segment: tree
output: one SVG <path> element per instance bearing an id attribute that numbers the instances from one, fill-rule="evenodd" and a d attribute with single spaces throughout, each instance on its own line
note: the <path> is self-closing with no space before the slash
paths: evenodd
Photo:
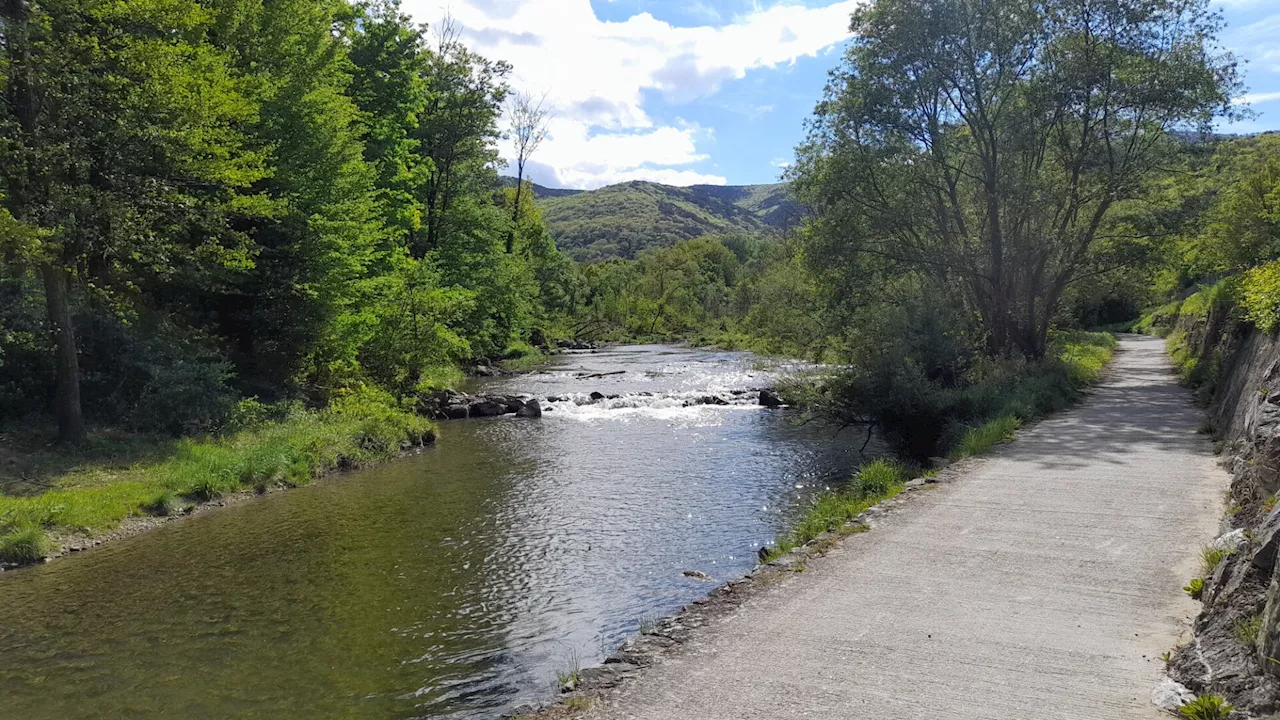
<path id="1" fill-rule="evenodd" d="M 1145 177 L 1160 165 L 1172 130 L 1206 127 L 1215 115 L 1229 112 L 1231 96 L 1239 89 L 1234 59 L 1215 44 L 1222 21 L 1203 0 L 881 0 L 854 13 L 851 45 L 816 111 L 793 173 L 800 196 L 818 212 L 810 253 L 824 274 L 873 286 L 892 277 L 916 277 L 922 292 L 952 299 L 979 319 L 991 354 L 1042 357 L 1054 313 L 1070 283 L 1109 269 L 1097 243 L 1117 202 L 1142 194 Z"/>
<path id="2" fill-rule="evenodd" d="M 521 202 L 526 164 L 546 136 L 550 117 L 550 108 L 545 107 L 545 96 L 535 102 L 531 94 L 525 93 L 517 93 L 512 96 L 509 108 L 511 135 L 515 147 L 517 172 L 516 180 L 515 197 L 512 207 L 512 220 L 513 228 L 507 233 L 506 251 L 510 255 L 514 250 L 515 226 L 519 225 L 520 220 Z"/>
<path id="3" fill-rule="evenodd" d="M 246 186 L 263 176 L 259 157 L 240 152 L 242 142 L 236 127 L 254 111 L 239 92 L 225 55 L 208 43 L 209 15 L 190 0 L 108 0 L 104 2 L 4 0 L 0 8 L 0 69 L 0 188 L 5 208 L 26 241 L 5 251 L 12 261 L 35 268 L 42 281 L 56 363 L 54 410 L 62 443 L 77 443 L 85 439 L 77 339 L 72 310 L 76 292 L 91 285 L 98 293 L 127 285 L 140 274 L 172 271 L 186 259 L 201 255 L 234 263 L 243 261 L 243 248 L 234 232 L 196 232 L 208 215 L 216 215 L 225 188 Z"/>
<path id="4" fill-rule="evenodd" d="M 508 63 L 490 61 L 471 52 L 460 40 L 458 27 L 448 17 L 436 27 L 436 44 L 427 58 L 425 78 L 429 98 L 412 137 L 419 141 L 418 152 L 430 162 L 430 172 L 422 187 L 421 199 L 425 210 L 424 232 L 411 238 L 411 248 L 418 257 L 439 246 L 451 231 L 468 227 L 468 211 L 462 208 L 462 218 L 453 218 L 457 201 L 490 193 L 496 181 L 495 167 L 500 160 L 495 144 L 501 134 L 498 123 L 508 92 L 506 81 L 511 69 Z"/>

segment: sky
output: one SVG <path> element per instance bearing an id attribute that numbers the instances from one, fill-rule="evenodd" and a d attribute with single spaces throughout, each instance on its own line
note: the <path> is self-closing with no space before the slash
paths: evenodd
<path id="1" fill-rule="evenodd" d="M 837 65 L 848 37 L 848 16 L 863 0 L 403 0 L 402 7 L 418 21 L 434 25 L 446 14 L 462 27 L 463 39 L 476 53 L 513 64 L 511 87 L 544 98 L 554 112 L 546 139 L 526 168 L 530 179 L 545 186 L 590 189 L 630 180 L 646 180 L 676 185 L 769 183 L 777 181 L 804 135 L 804 123 L 822 94 L 828 70 Z M 1226 132 L 1280 131 L 1280 0 L 1217 0 L 1227 24 L 1221 43 L 1241 60 L 1248 93 L 1242 98 L 1255 116 L 1220 128 Z"/>

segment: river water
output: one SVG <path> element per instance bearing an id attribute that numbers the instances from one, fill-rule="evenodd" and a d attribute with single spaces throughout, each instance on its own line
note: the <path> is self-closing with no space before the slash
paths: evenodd
<path id="1" fill-rule="evenodd" d="M 493 718 L 517 705 L 551 697 L 557 671 L 598 661 L 645 620 L 669 614 L 714 587 L 681 574 L 694 569 L 724 581 L 752 568 L 757 548 L 786 527 L 797 507 L 813 490 L 843 477 L 860 462 L 860 438 L 757 407 L 753 395 L 730 392 L 768 385 L 792 367 L 767 365 L 750 355 L 642 345 L 560 356 L 546 372 L 489 380 L 476 390 L 560 397 L 541 420 L 506 418 L 444 422 L 437 446 L 413 457 L 223 508 L 52 563 L 0 575 L 0 719 L 63 720 L 68 718 L 307 719 Z M 729 405 L 685 404 L 713 392 L 731 401 Z M 591 391 L 619 397 L 585 405 Z"/>

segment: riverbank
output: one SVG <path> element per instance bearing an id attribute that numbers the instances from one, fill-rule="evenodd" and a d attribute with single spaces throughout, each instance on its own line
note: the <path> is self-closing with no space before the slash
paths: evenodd
<path id="1" fill-rule="evenodd" d="M 700 638 L 704 627 L 728 620 L 746 601 L 786 590 L 778 588 L 794 575 L 808 571 L 810 561 L 821 558 L 854 536 L 867 532 L 883 519 L 907 506 L 918 491 L 938 488 L 964 478 L 983 464 L 984 457 L 1014 438 L 1020 429 L 1079 401 L 1087 389 L 1102 380 L 1118 346 L 1115 336 L 1107 333 L 1071 333 L 1058 336 L 1045 363 L 1005 388 L 1004 400 L 990 418 L 969 428 L 948 451 L 948 458 L 941 467 L 925 470 L 881 458 L 863 467 L 847 485 L 818 494 L 791 531 L 760 552 L 761 564 L 747 575 L 720 586 L 672 616 L 650 623 L 608 656 L 600 666 L 585 669 L 573 668 L 563 674 L 562 697 L 547 706 L 518 708 L 511 716 L 523 720 L 552 720 L 578 716 L 599 703 L 613 699 L 630 682 L 642 677 L 644 670 L 687 651 L 687 644 Z"/>
<path id="2" fill-rule="evenodd" d="M 1179 590 L 1196 559 L 1195 548 L 1213 536 L 1214 512 L 1224 477 L 1215 472 L 1208 442 L 1194 432 L 1201 415 L 1170 379 L 1158 342 L 1129 338 L 1100 386 L 1081 406 L 1031 426 L 988 457 L 966 459 L 942 471 L 933 484 L 924 479 L 859 519 L 875 529 L 842 542 L 818 541 L 814 555 L 794 553 L 721 590 L 624 645 L 601 669 L 580 671 L 581 686 L 555 707 L 526 717 L 737 718 L 978 716 L 999 707 L 1001 717 L 1067 717 L 1083 707 L 1123 708 L 1127 717 L 1160 717 L 1147 698 L 1162 669 L 1158 654 L 1177 641 L 1190 600 Z M 634 654 L 634 644 L 659 651 Z"/>
<path id="3" fill-rule="evenodd" d="M 384 393 L 360 391 L 338 398 L 324 411 L 294 410 L 281 419 L 268 420 L 247 410 L 243 429 L 218 438 L 180 440 L 150 447 L 147 459 L 127 467 L 89 462 L 38 482 L 41 492 L 0 495 L 0 568 L 30 564 L 143 531 L 178 517 L 232 501 L 239 496 L 301 485 L 333 471 L 368 466 L 435 440 L 436 424 L 398 406 Z"/>

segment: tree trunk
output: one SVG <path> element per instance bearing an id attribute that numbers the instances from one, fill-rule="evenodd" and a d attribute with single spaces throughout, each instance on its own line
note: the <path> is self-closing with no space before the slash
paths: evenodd
<path id="1" fill-rule="evenodd" d="M 58 426 L 60 444 L 71 445 L 82 444 L 86 438 L 80 396 L 80 377 L 75 332 L 70 309 L 68 272 L 63 268 L 50 263 L 40 267 L 45 288 L 48 317 L 55 346 L 56 387 L 54 401 L 54 411 Z"/>
<path id="2" fill-rule="evenodd" d="M 506 254 L 512 254 L 514 250 L 514 236 L 519 220 L 520 203 L 522 191 L 523 163 L 520 163 L 517 178 L 517 185 L 514 197 L 514 206 L 512 220 L 512 228 L 508 231 L 506 239 Z"/>

